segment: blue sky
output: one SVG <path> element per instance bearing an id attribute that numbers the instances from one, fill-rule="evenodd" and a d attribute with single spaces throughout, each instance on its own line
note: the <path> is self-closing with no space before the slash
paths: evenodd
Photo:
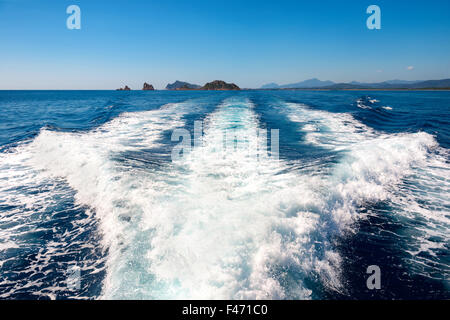
<path id="1" fill-rule="evenodd" d="M 357 0 L 335 1 L 266 1 L 228 0 L 190 1 L 160 0 L 156 1 L 52 0 L 0 0 L 0 89 L 113 89 L 127 84 L 134 89 L 140 89 L 144 81 L 151 83 L 157 88 L 164 88 L 167 83 L 178 79 L 200 84 L 217 79 L 234 82 L 242 87 L 258 87 L 268 82 L 287 83 L 296 82 L 315 77 L 336 82 L 358 81 L 373 82 L 394 79 L 417 80 L 450 78 L 450 1 Z M 376 3 L 381 9 L 381 30 L 369 30 L 366 26 L 366 7 Z M 81 8 L 81 30 L 66 29 L 66 8 L 74 3 Z"/>

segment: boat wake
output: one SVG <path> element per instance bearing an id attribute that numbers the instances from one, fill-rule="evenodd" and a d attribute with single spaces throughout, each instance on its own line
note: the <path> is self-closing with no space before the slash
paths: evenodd
<path id="1" fill-rule="evenodd" d="M 329 164 L 326 170 L 299 170 L 293 162 L 268 156 L 256 157 L 246 151 L 249 145 L 261 145 L 266 142 L 257 133 L 262 125 L 250 99 L 239 96 L 227 99 L 205 118 L 202 144 L 174 162 L 158 155 L 170 156 L 170 149 L 164 141 L 164 133 L 186 126 L 186 115 L 204 110 L 194 101 L 170 104 L 156 110 L 123 114 L 102 126 L 88 132 L 60 132 L 43 129 L 35 139 L 1 155 L 0 182 L 1 205 L 7 213 L 1 216 L 0 247 L 4 252 L 0 265 L 8 265 L 13 259 L 14 248 L 26 248 L 33 240 L 41 255 L 23 273 L 41 274 L 57 257 L 68 256 L 76 250 L 85 250 L 84 256 L 62 261 L 62 265 L 81 264 L 82 283 L 86 283 L 94 273 L 105 272 L 96 297 L 124 299 L 299 299 L 320 298 L 324 291 L 343 292 L 341 256 L 335 246 L 339 238 L 357 231 L 354 223 L 371 212 L 361 213 L 373 203 L 386 201 L 408 221 L 419 219 L 424 223 L 409 225 L 415 234 L 407 248 L 412 260 L 430 268 L 437 268 L 435 259 L 427 259 L 428 255 L 436 256 L 448 241 L 449 178 L 448 156 L 428 133 L 388 134 L 378 132 L 357 121 L 350 114 L 336 114 L 312 109 L 302 104 L 281 103 L 282 110 L 306 137 L 299 143 L 340 153 L 339 160 Z M 71 221 L 72 228 L 65 231 L 41 224 L 63 199 L 72 201 L 77 215 L 62 217 Z M 59 285 L 50 286 L 38 279 L 32 285 L 36 287 L 36 294 L 53 298 L 65 291 L 63 269 Z M 223 137 L 231 130 L 237 138 L 233 146 L 223 154 Z M 59 239 L 34 241 L 32 236 L 41 230 L 45 233 L 59 234 Z M 86 288 L 84 293 L 72 294 L 79 298 L 86 297 L 92 288 Z M 19 290 L 20 286 L 2 294 L 7 297 Z M 0 285 L 7 285 L 14 280 L 6 278 Z M 438 258 L 441 270 L 446 263 Z M 31 227 L 21 233 L 25 225 Z"/>

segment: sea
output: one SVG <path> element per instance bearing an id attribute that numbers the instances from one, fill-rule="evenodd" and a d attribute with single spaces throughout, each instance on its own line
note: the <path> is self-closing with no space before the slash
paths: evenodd
<path id="1" fill-rule="evenodd" d="M 0 91 L 0 299 L 337 299 L 450 299 L 450 91 L 369 91 L 243 90 L 230 91 Z M 260 146 L 257 156 L 248 150 L 255 145 Z"/>

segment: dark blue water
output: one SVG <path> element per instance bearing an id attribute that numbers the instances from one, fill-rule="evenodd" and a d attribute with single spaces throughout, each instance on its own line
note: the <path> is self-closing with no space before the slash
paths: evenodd
<path id="1" fill-rule="evenodd" d="M 137 298 L 158 299 L 190 298 L 198 299 L 450 299 L 450 251 L 449 238 L 450 216 L 450 92 L 362 91 L 125 92 L 105 91 L 0 91 L 0 298 L 30 299 L 105 298 L 133 299 Z M 175 129 L 193 136 L 195 123 L 203 125 L 202 145 L 193 146 L 182 159 L 174 160 L 171 153 L 180 141 L 171 137 Z M 279 157 L 256 158 L 247 155 L 247 144 L 266 142 L 253 132 L 267 129 L 267 144 L 279 140 Z M 378 265 L 381 271 L 381 290 L 369 290 L 366 285 L 368 265 Z M 222 154 L 223 137 L 231 132 L 239 135 L 233 147 Z M 279 138 L 270 134 L 272 129 L 279 129 Z"/>

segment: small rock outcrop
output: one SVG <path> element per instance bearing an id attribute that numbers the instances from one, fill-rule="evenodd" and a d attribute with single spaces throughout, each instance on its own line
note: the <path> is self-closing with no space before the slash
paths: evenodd
<path id="1" fill-rule="evenodd" d="M 236 84 L 232 83 L 227 83 L 224 81 L 219 80 L 215 80 L 215 81 L 205 84 L 200 90 L 240 90 L 240 89 Z"/>
<path id="2" fill-rule="evenodd" d="M 130 89 L 127 85 L 123 88 L 115 89 L 118 91 L 131 91 L 131 87 Z"/>
<path id="3" fill-rule="evenodd" d="M 155 90 L 153 86 L 154 85 L 149 84 L 145 82 L 143 86 L 143 89 L 141 89 L 146 91 L 149 90 Z"/>
<path id="4" fill-rule="evenodd" d="M 191 90 L 200 89 L 201 87 L 201 86 L 194 84 L 176 80 L 173 84 L 168 84 L 166 87 L 167 90 Z"/>

